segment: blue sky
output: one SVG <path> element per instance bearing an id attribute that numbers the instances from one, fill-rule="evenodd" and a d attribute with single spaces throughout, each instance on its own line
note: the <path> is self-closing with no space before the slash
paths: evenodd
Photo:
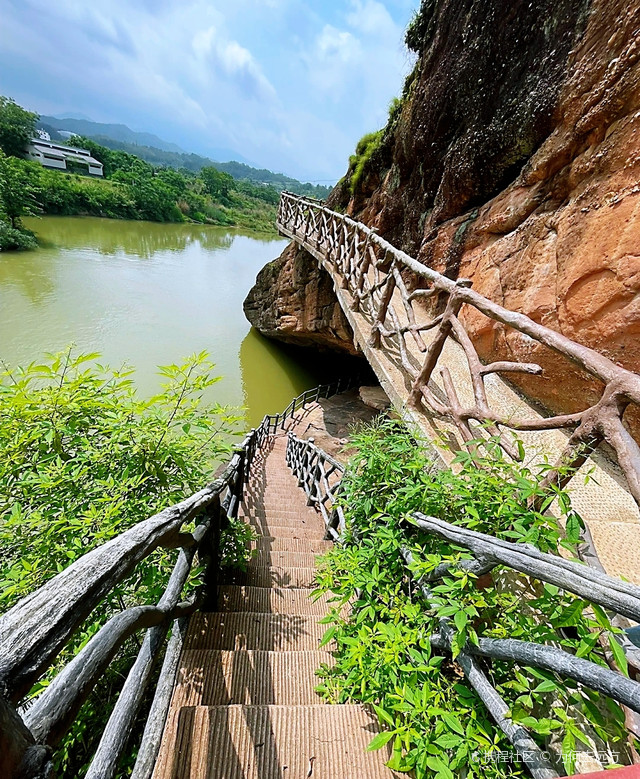
<path id="1" fill-rule="evenodd" d="M 255 164 L 311 180 L 336 180 L 345 172 L 348 157 L 360 136 L 383 125 L 391 98 L 399 92 L 412 61 L 403 44 L 404 30 L 419 0 L 186 0 L 0 0 L 0 93 L 13 97 L 18 103 L 44 114 L 75 113 L 101 122 L 122 122 L 137 130 L 152 132 L 189 150 L 206 154 L 209 148 L 232 148 Z"/>

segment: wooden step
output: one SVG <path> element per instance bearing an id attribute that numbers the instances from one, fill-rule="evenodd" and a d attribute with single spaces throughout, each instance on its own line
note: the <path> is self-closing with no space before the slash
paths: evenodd
<path id="1" fill-rule="evenodd" d="M 261 505 L 249 507 L 243 511 L 243 518 L 250 518 L 255 517 L 259 518 L 270 517 L 274 514 L 292 518 L 299 518 L 311 521 L 314 519 L 321 519 L 321 515 L 316 511 L 314 507 L 283 505 L 281 500 L 278 504 L 274 500 L 274 505 Z"/>
<path id="2" fill-rule="evenodd" d="M 319 624 L 317 617 L 292 614 L 281 614 L 242 612 L 204 613 L 198 612 L 191 617 L 184 645 L 185 651 L 196 650 L 234 650 L 238 649 L 255 650 L 316 650 L 328 626 Z"/>
<path id="3" fill-rule="evenodd" d="M 294 526 L 280 524 L 277 519 L 270 522 L 265 522 L 261 525 L 253 525 L 254 529 L 259 533 L 276 538 L 283 538 L 293 540 L 323 540 L 324 530 L 316 527 L 311 528 L 301 524 Z"/>
<path id="4" fill-rule="evenodd" d="M 315 568 L 320 557 L 318 554 L 292 551 L 273 551 L 263 549 L 256 550 L 248 565 L 249 569 L 265 566 L 272 566 L 286 568 Z"/>
<path id="5" fill-rule="evenodd" d="M 227 580 L 228 584 L 248 585 L 258 587 L 313 588 L 315 579 L 315 568 L 311 567 L 253 566 L 245 572 L 237 571 Z"/>
<path id="6" fill-rule="evenodd" d="M 326 651 L 267 651 L 245 650 L 228 651 L 214 650 L 189 650 L 182 653 L 177 679 L 173 705 L 180 706 L 208 706 L 238 704 L 255 705 L 278 704 L 295 706 L 322 703 L 314 689 L 320 683 L 315 671 L 324 663 L 333 664 L 332 655 Z"/>
<path id="7" fill-rule="evenodd" d="M 260 552 L 292 552 L 308 554 L 323 554 L 332 549 L 334 545 L 332 541 L 312 539 L 299 539 L 268 536 L 261 536 L 251 542 L 250 547 Z"/>
<path id="8" fill-rule="evenodd" d="M 278 588 L 265 588 L 249 586 L 224 585 L 219 588 L 219 595 L 220 611 L 241 611 L 323 616 L 328 612 L 329 606 L 328 601 L 330 596 L 326 594 L 321 596 L 318 600 L 312 601 L 309 596 L 314 591 L 310 589 Z"/>
<path id="9" fill-rule="evenodd" d="M 402 776 L 384 766 L 390 755 L 389 747 L 369 753 L 365 748 L 378 730 L 375 718 L 362 707 L 353 705 L 265 706 L 232 705 L 209 707 L 184 707 L 171 713 L 154 775 L 154 779 L 284 779 L 303 779 L 310 776 L 314 779 L 389 779 Z"/>
<path id="10" fill-rule="evenodd" d="M 282 526 L 296 529 L 301 528 L 314 529 L 320 539 L 322 537 L 325 527 L 322 517 L 314 512 L 312 516 L 305 515 L 294 513 L 288 513 L 281 511 L 273 511 L 266 515 L 253 514 L 243 517 L 244 521 L 256 528 L 267 528 L 273 525 Z"/>

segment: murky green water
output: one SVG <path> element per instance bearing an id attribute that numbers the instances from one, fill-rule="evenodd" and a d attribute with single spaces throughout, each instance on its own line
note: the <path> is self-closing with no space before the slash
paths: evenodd
<path id="1" fill-rule="evenodd" d="M 299 356 L 252 331 L 242 312 L 242 302 L 262 265 L 279 255 L 286 242 L 221 228 L 70 217 L 48 217 L 29 221 L 28 226 L 37 233 L 43 245 L 34 252 L 0 254 L 0 358 L 13 365 L 39 360 L 43 352 L 60 351 L 73 342 L 79 351 L 102 353 L 103 361 L 117 367 L 125 361 L 136 368 L 136 382 L 143 393 L 152 394 L 160 388 L 155 366 L 175 362 L 192 353 L 207 349 L 224 379 L 212 391 L 216 402 L 247 407 L 248 425 L 256 424 L 264 414 L 282 410 L 294 395 L 318 382 L 314 370 L 301 364 Z"/>

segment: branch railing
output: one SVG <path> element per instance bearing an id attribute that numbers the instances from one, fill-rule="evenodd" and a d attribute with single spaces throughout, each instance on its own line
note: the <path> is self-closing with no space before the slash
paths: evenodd
<path id="1" fill-rule="evenodd" d="M 441 539 L 465 555 L 456 563 L 442 563 L 427 575 L 422 575 L 415 583 L 429 610 L 435 606 L 429 584 L 440 580 L 456 567 L 479 576 L 501 567 L 523 574 L 531 579 L 553 585 L 609 612 L 640 623 L 640 587 L 584 565 L 556 555 L 542 552 L 532 545 L 507 541 L 416 512 L 407 528 L 408 532 L 418 530 Z M 468 643 L 455 658 L 470 683 L 535 779 L 554 779 L 558 774 L 526 729 L 508 718 L 509 707 L 489 680 L 477 658 L 507 661 L 555 673 L 564 678 L 570 678 L 591 689 L 608 696 L 633 712 L 640 713 L 640 683 L 611 668 L 583 659 L 557 647 L 512 639 L 494 639 L 479 637 L 477 644 Z M 340 542 L 344 539 L 345 521 L 339 498 L 344 467 L 310 441 L 303 440 L 288 432 L 287 462 L 303 488 L 322 512 L 328 537 Z M 439 630 L 428 638 L 432 647 L 441 652 L 451 652 L 454 629 L 449 618 L 439 620 Z M 414 559 L 409 549 L 404 547 L 401 554 L 409 570 L 413 567 Z M 623 634 L 620 639 L 623 649 L 633 651 L 633 647 Z M 324 475 L 331 471 L 331 483 Z"/>
<path id="2" fill-rule="evenodd" d="M 325 537 L 330 540 L 339 540 L 345 528 L 344 513 L 337 499 L 344 469 L 338 461 L 316 446 L 313 439 L 302 440 L 289 430 L 287 437 L 286 462 L 298 480 L 298 484 L 306 493 L 309 505 L 314 506 L 322 515 L 326 527 Z"/>
<path id="3" fill-rule="evenodd" d="M 267 436 L 285 430 L 287 425 L 294 419 L 296 414 L 304 410 L 310 405 L 319 401 L 349 390 L 359 385 L 362 381 L 362 376 L 357 373 L 346 377 L 342 377 L 333 382 L 317 386 L 301 393 L 292 400 L 282 413 L 274 415 L 265 415 L 260 426 L 255 429 L 256 435 L 256 445 L 260 446 Z"/>
<path id="4" fill-rule="evenodd" d="M 283 191 L 276 220 L 280 231 L 300 244 L 328 268 L 350 296 L 350 309 L 363 315 L 371 325 L 370 348 L 385 350 L 410 381 L 408 404 L 454 424 L 464 442 L 477 441 L 485 429 L 489 435 L 499 435 L 504 450 L 515 459 L 521 458 L 517 448 L 500 430 L 533 431 L 560 429 L 571 431 L 565 448 L 545 477 L 542 487 L 563 486 L 601 443 L 606 442 L 613 448 L 634 500 L 640 505 L 640 448 L 623 422 L 628 407 L 640 405 L 640 376 L 620 366 L 593 349 L 577 343 L 519 313 L 508 310 L 471 289 L 468 279 L 453 281 L 392 246 L 369 227 L 312 200 Z M 599 399 L 584 411 L 541 418 L 515 418 L 491 407 L 485 380 L 493 374 L 526 374 L 539 377 L 543 371 L 539 364 L 505 360 L 484 364 L 463 322 L 464 308 L 478 312 L 507 330 L 515 330 L 525 339 L 553 350 L 603 386 Z M 464 404 L 448 368 L 439 361 L 450 338 L 458 343 L 469 370 L 473 402 Z M 435 387 L 433 380 L 439 368 L 443 387 Z M 427 311 L 423 302 L 432 301 L 433 314 Z M 427 344 L 423 335 L 433 330 Z"/>
<path id="5" fill-rule="evenodd" d="M 285 429 L 309 404 L 351 388 L 359 379 L 354 376 L 308 390 L 297 396 L 281 414 L 266 415 L 258 428 L 251 430 L 217 479 L 193 495 L 143 521 L 86 554 L 15 605 L 0 618 L 0 776 L 10 779 L 33 779 L 52 775 L 51 755 L 72 726 L 78 712 L 124 643 L 138 632 L 146 631 L 137 655 L 116 702 L 86 774 L 87 779 L 111 779 L 115 774 L 162 651 L 166 649 L 134 768 L 133 779 L 149 779 L 153 771 L 168 709 L 187 616 L 197 609 L 216 609 L 222 531 L 237 514 L 255 455 L 271 436 Z M 156 604 L 131 606 L 112 616 L 34 699 L 24 702 L 32 687 L 54 666 L 62 651 L 92 613 L 132 573 L 138 564 L 159 548 L 178 549 L 177 558 L 164 592 Z M 196 555 L 205 569 L 203 587 L 188 600 L 183 596 Z M 183 530 L 192 521 L 196 525 L 192 531 Z"/>

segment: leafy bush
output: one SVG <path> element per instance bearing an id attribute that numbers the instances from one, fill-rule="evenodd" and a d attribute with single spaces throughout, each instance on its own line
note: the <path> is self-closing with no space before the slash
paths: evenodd
<path id="1" fill-rule="evenodd" d="M 37 241 L 33 233 L 23 228 L 19 229 L 13 228 L 5 222 L 0 219 L 0 251 L 15 250 L 28 250 L 37 248 Z"/>
<path id="2" fill-rule="evenodd" d="M 561 545 L 572 551 L 581 524 L 564 492 L 547 498 L 539 512 L 526 507 L 528 499 L 540 495 L 539 473 L 507 462 L 496 442 L 490 442 L 485 458 L 461 452 L 456 459 L 461 471 L 437 470 L 404 429 L 386 421 L 359 432 L 353 440 L 358 450 L 346 473 L 343 503 L 348 527 L 345 543 L 328 553 L 318 575 L 319 592 L 335 592 L 337 607 L 325 621 L 332 624 L 323 641 L 337 641 L 337 665 L 320 670 L 324 681 L 318 689 L 329 701 L 372 703 L 385 730 L 369 746 L 376 749 L 393 740 L 392 768 L 403 771 L 415 770 L 415 776 L 451 779 L 455 776 L 493 778 L 526 775 L 519 762 L 476 762 L 477 755 L 512 749 L 455 663 L 456 653 L 476 636 L 519 639 L 557 646 L 600 664 L 605 664 L 602 641 L 624 665 L 605 611 L 555 587 L 497 567 L 489 583 L 457 568 L 431 586 L 435 607 L 429 611 L 414 582 L 443 562 L 455 563 L 470 553 L 410 527 L 403 520 L 416 510 L 474 530 L 556 552 Z M 541 744 L 549 737 L 561 746 L 567 773 L 573 773 L 576 749 L 592 750 L 599 740 L 610 745 L 613 753 L 625 753 L 624 713 L 613 701 L 554 674 L 495 661 L 487 669 L 492 682 L 511 708 L 511 719 L 527 727 Z M 428 637 L 439 630 L 439 621 L 446 616 L 454 627 L 453 657 L 432 650 Z M 567 528 L 567 539 L 554 518 L 544 513 L 554 497 L 559 503 Z M 410 578 L 399 552 L 406 545 L 414 557 Z M 351 600 L 354 604 L 351 618 L 342 619 L 338 607 Z"/>
<path id="3" fill-rule="evenodd" d="M 81 214 L 117 218 L 137 219 L 135 202 L 129 187 L 108 181 L 67 174 L 43 169 L 40 173 L 38 198 L 44 213 L 67 215 Z"/>
<path id="4" fill-rule="evenodd" d="M 205 354 L 191 356 L 184 364 L 165 366 L 159 370 L 165 381 L 162 394 L 147 400 L 138 397 L 129 371 L 87 366 L 97 355 L 73 356 L 70 351 L 25 368 L 5 369 L 0 376 L 0 611 L 4 611 L 90 550 L 106 542 L 143 519 L 193 493 L 209 481 L 215 465 L 230 454 L 237 416 L 221 406 L 202 407 L 202 392 L 217 381 Z M 80 776 L 91 753 L 127 670 L 138 649 L 133 638 L 124 647 L 81 712 L 79 718 L 56 757 L 61 776 Z M 157 602 L 176 557 L 175 551 L 155 550 L 99 607 L 61 655 L 59 665 L 67 661 L 113 613 L 131 605 Z M 242 564 L 247 531 L 233 525 L 225 541 L 228 564 Z M 35 694 L 47 683 L 46 679 L 31 692 Z M 199 582 L 196 570 L 191 589 Z"/>
<path id="5" fill-rule="evenodd" d="M 355 193 L 364 175 L 365 168 L 375 153 L 380 148 L 384 133 L 383 129 L 375 132 L 367 134 L 361 138 L 356 147 L 356 153 L 350 157 L 349 161 L 352 172 L 350 178 L 350 188 L 352 196 Z"/>
<path id="6" fill-rule="evenodd" d="M 436 0 L 422 0 L 420 7 L 415 13 L 406 30 L 405 35 L 405 43 L 409 49 L 420 55 L 431 39 L 436 29 L 436 14 L 438 7 Z"/>
<path id="7" fill-rule="evenodd" d="M 10 98 L 0 95 L 0 148 L 6 155 L 21 155 L 29 141 L 34 135 L 36 122 L 38 118 L 37 114 L 27 111 L 17 104 Z"/>
<path id="8" fill-rule="evenodd" d="M 9 223 L 10 227 L 18 231 L 27 233 L 22 226 L 22 218 L 37 213 L 38 207 L 36 198 L 37 190 L 36 180 L 39 174 L 40 166 L 35 163 L 14 157 L 6 156 L 0 149 L 0 219 Z"/>

